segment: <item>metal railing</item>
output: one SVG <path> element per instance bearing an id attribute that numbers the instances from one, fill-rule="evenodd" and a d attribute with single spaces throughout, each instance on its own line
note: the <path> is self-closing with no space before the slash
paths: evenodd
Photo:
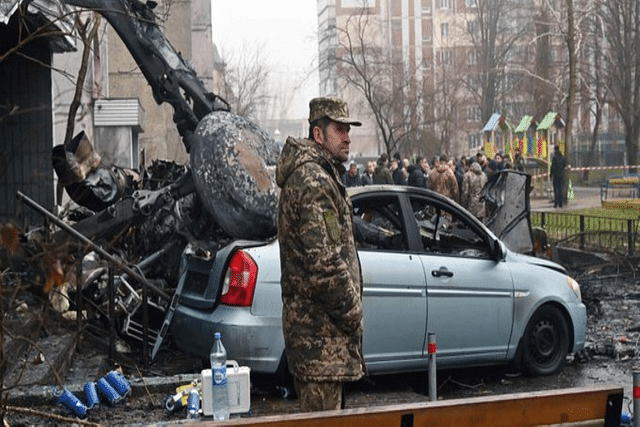
<path id="1" fill-rule="evenodd" d="M 549 241 L 557 243 L 566 243 L 584 249 L 627 253 L 631 255 L 640 250 L 640 239 L 638 235 L 638 228 L 640 224 L 640 219 L 617 219 L 573 214 L 569 213 L 541 212 L 531 212 L 531 221 L 532 227 L 538 227 L 545 230 Z"/>

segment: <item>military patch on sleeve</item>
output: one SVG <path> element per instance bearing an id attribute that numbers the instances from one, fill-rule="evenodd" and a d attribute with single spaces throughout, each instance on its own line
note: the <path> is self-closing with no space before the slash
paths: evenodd
<path id="1" fill-rule="evenodd" d="M 329 237 L 336 244 L 340 244 L 341 240 L 341 228 L 339 224 L 336 216 L 336 212 L 332 210 L 325 210 L 323 214 Z"/>

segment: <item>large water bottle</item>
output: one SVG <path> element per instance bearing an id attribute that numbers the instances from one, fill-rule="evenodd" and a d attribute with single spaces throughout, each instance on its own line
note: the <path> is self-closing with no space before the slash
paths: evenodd
<path id="1" fill-rule="evenodd" d="M 229 419 L 229 411 L 227 385 L 226 358 L 227 354 L 222 342 L 220 332 L 215 332 L 214 339 L 214 343 L 211 350 L 210 357 L 212 376 L 212 393 L 213 415 L 214 421 L 221 421 Z"/>

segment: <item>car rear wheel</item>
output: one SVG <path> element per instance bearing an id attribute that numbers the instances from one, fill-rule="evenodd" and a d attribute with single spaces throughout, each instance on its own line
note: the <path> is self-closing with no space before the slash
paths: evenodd
<path id="1" fill-rule="evenodd" d="M 568 353 L 569 345 L 569 332 L 566 320 L 558 308 L 548 305 L 542 307 L 534 313 L 525 331 L 523 346 L 522 361 L 525 372 L 535 376 L 552 374 L 562 366 Z"/>

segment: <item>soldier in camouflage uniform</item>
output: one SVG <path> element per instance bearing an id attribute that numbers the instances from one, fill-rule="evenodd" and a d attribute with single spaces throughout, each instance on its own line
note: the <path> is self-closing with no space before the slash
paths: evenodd
<path id="1" fill-rule="evenodd" d="M 351 125 L 360 126 L 360 122 L 350 119 L 346 102 L 331 98 L 315 98 L 310 101 L 310 124 L 309 139 L 288 138 L 278 161 L 276 172 L 277 183 L 281 188 L 278 217 L 278 237 L 280 245 L 282 298 L 283 304 L 282 322 L 289 368 L 294 377 L 302 411 L 341 409 L 342 404 L 342 382 L 359 380 L 365 373 L 362 345 L 363 324 L 361 271 L 353 235 L 352 204 L 341 181 L 344 170 L 342 163 L 348 159 L 350 141 L 348 133 Z"/>

